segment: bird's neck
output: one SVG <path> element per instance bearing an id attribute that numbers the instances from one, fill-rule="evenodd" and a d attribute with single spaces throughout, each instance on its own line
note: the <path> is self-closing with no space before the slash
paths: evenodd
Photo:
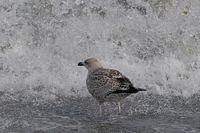
<path id="1" fill-rule="evenodd" d="M 88 69 L 88 72 L 89 74 L 92 73 L 97 70 L 102 68 L 104 67 L 100 64 L 96 64 L 94 65 Z"/>

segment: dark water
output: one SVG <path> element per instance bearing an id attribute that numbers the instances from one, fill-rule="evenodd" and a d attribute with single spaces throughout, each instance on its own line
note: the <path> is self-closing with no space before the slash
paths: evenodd
<path id="1" fill-rule="evenodd" d="M 1 92 L 0 113 L 0 133 L 78 133 L 148 133 L 200 133 L 200 101 L 199 103 L 200 96 L 196 95 L 186 98 L 176 96 L 170 97 L 165 97 L 158 95 L 142 95 L 132 96 L 122 102 L 123 104 L 123 110 L 122 114 L 118 114 L 117 110 L 117 106 L 115 103 L 105 104 L 104 109 L 104 115 L 99 117 L 98 106 L 94 99 L 90 97 L 86 97 L 82 98 L 78 97 L 67 97 L 59 95 L 55 96 L 55 99 L 51 99 L 49 100 L 34 96 Z"/>

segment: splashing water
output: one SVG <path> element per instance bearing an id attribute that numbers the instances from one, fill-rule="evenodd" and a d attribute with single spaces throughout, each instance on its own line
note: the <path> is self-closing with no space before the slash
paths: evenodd
<path id="1" fill-rule="evenodd" d="M 22 0 L 18 1 L 10 0 L 0 0 L 0 7 L 0 106 L 0 133 L 13 132 L 35 132 L 33 133 L 50 132 L 114 132 L 162 132 L 166 133 L 179 132 L 191 133 L 200 132 L 200 120 L 199 116 L 200 108 L 200 53 L 200 28 L 199 24 L 200 20 L 200 0 L 194 0 L 190 1 L 182 0 L 132 0 L 111 0 L 107 1 L 99 0 L 42 0 Z M 77 67 L 77 63 L 89 57 L 96 57 L 107 67 L 117 69 L 129 77 L 135 86 L 147 89 L 147 93 L 142 93 L 128 97 L 123 103 L 123 112 L 120 116 L 116 114 L 116 107 L 114 103 L 105 105 L 105 116 L 101 118 L 98 117 L 98 107 L 96 101 L 92 99 L 87 91 L 85 81 L 87 73 L 85 69 Z"/>

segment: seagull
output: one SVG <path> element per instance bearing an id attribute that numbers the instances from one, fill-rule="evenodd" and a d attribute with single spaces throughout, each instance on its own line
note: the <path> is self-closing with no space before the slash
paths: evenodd
<path id="1" fill-rule="evenodd" d="M 118 112 L 121 113 L 121 105 L 120 101 L 133 93 L 137 93 L 140 91 L 146 91 L 146 89 L 138 88 L 134 87 L 130 80 L 120 72 L 119 71 L 114 69 L 110 69 L 104 68 L 100 62 L 95 58 L 88 58 L 84 62 L 80 62 L 79 61 L 78 66 L 84 66 L 88 71 L 88 73 L 86 81 L 87 88 L 90 94 L 96 99 L 99 104 L 100 110 L 100 114 L 102 114 L 102 107 L 103 103 L 108 102 L 117 102 L 118 104 Z"/>

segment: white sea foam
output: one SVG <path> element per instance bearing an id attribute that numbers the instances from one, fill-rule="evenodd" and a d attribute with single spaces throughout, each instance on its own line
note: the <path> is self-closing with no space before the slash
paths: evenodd
<path id="1" fill-rule="evenodd" d="M 127 3 L 112 1 L 85 1 L 79 2 L 58 0 L 56 1 L 48 0 L 44 2 L 40 1 L 30 1 L 26 2 L 22 1 L 0 1 L 2 11 L 0 25 L 1 29 L 0 36 L 1 55 L 0 62 L 0 91 L 4 91 L 17 92 L 23 90 L 29 90 L 30 93 L 36 93 L 31 89 L 43 85 L 50 93 L 63 94 L 67 96 L 74 95 L 85 96 L 89 94 L 85 88 L 86 70 L 77 66 L 77 63 L 89 57 L 96 57 L 107 67 L 118 69 L 129 77 L 136 86 L 148 89 L 148 93 L 167 95 L 178 95 L 188 97 L 194 94 L 200 94 L 200 61 L 199 50 L 200 36 L 199 25 L 200 17 L 199 0 L 193 0 L 193 2 L 181 1 L 164 1 L 157 3 L 153 1 L 142 2 L 138 1 L 128 1 L 129 6 L 133 7 L 129 10 Z"/>

